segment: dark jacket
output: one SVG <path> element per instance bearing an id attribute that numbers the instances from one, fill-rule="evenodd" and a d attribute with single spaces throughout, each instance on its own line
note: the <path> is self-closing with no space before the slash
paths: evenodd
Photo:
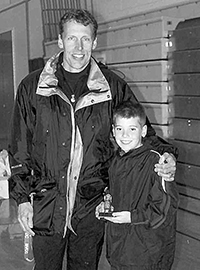
<path id="1" fill-rule="evenodd" d="M 43 70 L 39 70 L 28 75 L 19 85 L 14 108 L 9 147 L 9 152 L 12 175 L 9 181 L 11 196 L 16 200 L 18 204 L 29 201 L 29 193 L 37 193 L 34 197 L 34 230 L 45 234 L 64 231 L 68 227 L 72 229 L 71 222 L 76 222 L 92 211 L 102 198 L 103 191 L 108 184 L 108 168 L 113 152 L 113 148 L 110 138 L 113 108 L 121 101 L 130 99 L 137 100 L 128 85 L 120 78 L 102 64 L 98 64 L 92 57 L 89 74 L 82 84 L 82 94 L 73 105 L 68 96 L 64 93 L 68 92 L 60 74 L 60 63 L 62 63 L 62 54 L 50 58 Z M 164 144 L 155 136 L 155 132 L 148 122 L 148 137 L 150 143 L 157 144 L 160 152 L 166 151 L 175 152 L 174 148 L 168 144 Z"/>
<path id="2" fill-rule="evenodd" d="M 126 153 L 118 151 L 113 161 L 109 170 L 110 182 L 110 193 L 113 198 L 114 211 L 131 211 L 131 223 L 117 224 L 108 221 L 107 228 L 108 259 L 113 266 L 117 266 L 121 269 L 125 269 L 148 270 L 165 270 L 170 269 L 173 261 L 175 245 L 176 213 L 178 205 L 178 195 L 175 182 L 164 182 L 154 171 L 154 165 L 159 161 L 159 154 L 151 150 L 152 148 L 148 146 L 142 146 Z"/>

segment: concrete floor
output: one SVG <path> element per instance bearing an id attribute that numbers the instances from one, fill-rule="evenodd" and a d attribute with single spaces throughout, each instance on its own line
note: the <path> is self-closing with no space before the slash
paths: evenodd
<path id="1" fill-rule="evenodd" d="M 23 233 L 23 232 L 17 219 L 17 207 L 15 202 L 11 199 L 0 199 L 0 270 L 32 270 L 34 266 L 34 262 L 27 262 L 24 258 Z M 105 246 L 104 246 L 102 255 L 100 261 L 98 270 L 111 270 L 105 258 Z M 63 265 L 63 270 L 65 268 Z M 80 268 L 76 270 L 81 270 Z"/>

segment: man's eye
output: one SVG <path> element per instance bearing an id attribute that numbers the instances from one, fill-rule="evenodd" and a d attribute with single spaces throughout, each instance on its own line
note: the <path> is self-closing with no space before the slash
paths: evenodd
<path id="1" fill-rule="evenodd" d="M 75 40 L 75 37 L 71 36 L 67 38 L 69 39 L 67 40 L 72 40 L 70 41 Z"/>
<path id="2" fill-rule="evenodd" d="M 84 37 L 83 40 L 87 42 L 90 42 L 90 38 L 86 37 Z"/>

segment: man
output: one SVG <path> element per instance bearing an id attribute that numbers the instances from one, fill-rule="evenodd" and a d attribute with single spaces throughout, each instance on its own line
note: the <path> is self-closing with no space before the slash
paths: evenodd
<path id="1" fill-rule="evenodd" d="M 33 235 L 33 249 L 35 260 L 35 270 L 61 270 L 65 247 L 67 252 L 67 269 L 78 270 L 92 270 L 97 269 L 102 248 L 104 233 L 104 222 L 95 219 L 95 208 L 102 200 L 104 191 L 108 184 L 108 168 L 114 149 L 110 136 L 113 108 L 120 102 L 124 100 L 137 100 L 126 83 L 102 64 L 97 63 L 91 55 L 97 44 L 97 22 L 88 11 L 71 9 L 61 18 L 58 45 L 63 51 L 49 60 L 43 70 L 35 71 L 22 80 L 18 88 L 12 122 L 9 150 L 12 175 L 10 179 L 10 186 L 11 196 L 16 200 L 18 205 L 19 220 L 24 230 Z M 160 140 L 147 120 L 149 143 L 155 145 L 161 154 L 165 153 L 162 158 L 161 163 L 165 160 L 166 164 L 157 164 L 156 171 L 167 179 L 173 180 L 175 169 L 175 162 L 173 156 L 167 153 L 177 154 L 174 147 Z"/>

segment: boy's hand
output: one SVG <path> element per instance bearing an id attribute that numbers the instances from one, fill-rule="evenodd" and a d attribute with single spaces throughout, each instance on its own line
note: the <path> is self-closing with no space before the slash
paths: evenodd
<path id="1" fill-rule="evenodd" d="M 160 157 L 159 164 L 155 164 L 155 172 L 157 172 L 159 176 L 163 177 L 165 181 L 174 181 L 174 179 L 176 168 L 176 160 L 173 154 L 165 153 Z"/>
<path id="2" fill-rule="evenodd" d="M 104 212 L 104 201 L 103 201 L 96 207 L 95 211 L 95 215 L 97 219 L 100 219 L 99 213 L 102 212 Z"/>
<path id="3" fill-rule="evenodd" d="M 121 223 L 119 224 L 126 223 L 131 223 L 131 213 L 128 211 L 122 211 L 120 212 L 114 212 L 112 213 L 112 217 L 104 217 L 104 219 L 114 223 Z"/>

